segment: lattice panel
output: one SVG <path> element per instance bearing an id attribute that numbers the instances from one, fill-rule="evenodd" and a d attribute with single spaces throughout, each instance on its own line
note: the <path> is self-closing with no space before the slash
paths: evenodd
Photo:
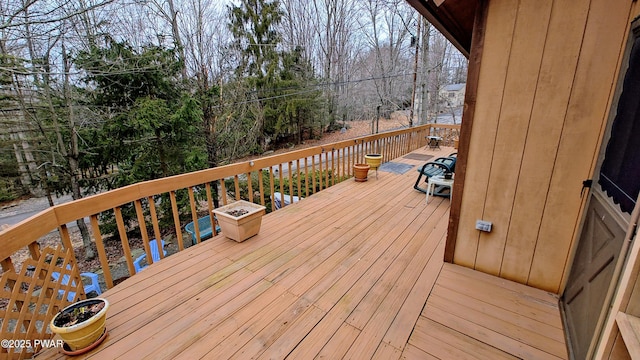
<path id="1" fill-rule="evenodd" d="M 29 340 L 33 346 L 35 339 L 42 340 L 53 338 L 48 326 L 53 316 L 63 308 L 72 303 L 67 298 L 69 291 L 75 292 L 74 301 L 86 297 L 73 255 L 72 250 L 63 250 L 61 245 L 57 249 L 45 248 L 41 253 L 39 260 L 28 259 L 23 265 L 19 274 L 11 271 L 5 272 L 0 280 L 0 338 L 9 340 L 11 344 L 17 344 L 16 340 Z M 21 349 L 13 347 L 0 349 L 0 358 L 19 359 L 29 357 L 41 349 L 30 347 Z M 51 275 L 53 271 L 61 274 L 56 282 Z"/>

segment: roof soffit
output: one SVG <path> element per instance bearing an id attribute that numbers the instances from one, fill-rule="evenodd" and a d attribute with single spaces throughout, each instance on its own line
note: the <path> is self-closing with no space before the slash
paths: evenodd
<path id="1" fill-rule="evenodd" d="M 419 12 L 432 24 L 462 53 L 467 57 L 469 56 L 476 8 L 480 0 L 407 0 L 407 2 Z"/>

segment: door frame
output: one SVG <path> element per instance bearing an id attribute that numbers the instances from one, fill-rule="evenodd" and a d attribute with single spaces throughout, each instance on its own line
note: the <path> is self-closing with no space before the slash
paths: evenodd
<path id="1" fill-rule="evenodd" d="M 584 203 L 579 227 L 574 235 L 575 239 L 565 273 L 562 289 L 559 300 L 565 335 L 569 354 L 573 357 L 570 346 L 568 334 L 568 324 L 563 299 L 575 259 L 576 254 L 588 214 L 587 210 L 594 197 L 598 197 L 609 211 L 616 214 L 616 220 L 626 227 L 625 236 L 617 259 L 612 277 L 587 354 L 587 358 L 592 358 L 597 350 L 602 357 L 602 345 L 609 348 L 613 346 L 612 339 L 608 338 L 606 343 L 602 344 L 605 335 L 611 332 L 617 310 L 615 304 L 621 301 L 617 295 L 621 287 L 622 274 L 629 257 L 635 237 L 640 215 L 640 194 L 631 214 L 625 213 L 612 200 L 601 191 L 597 191 L 599 175 L 608 143 L 611 137 L 613 122 L 617 113 L 617 109 L 623 88 L 625 76 L 629 67 L 629 60 L 632 47 L 636 39 L 640 37 L 640 17 L 631 22 L 628 33 L 624 52 L 621 58 L 620 68 L 617 77 L 615 90 L 609 108 L 605 130 L 604 130 L 592 175 L 592 184 L 586 193 L 587 197 Z"/>

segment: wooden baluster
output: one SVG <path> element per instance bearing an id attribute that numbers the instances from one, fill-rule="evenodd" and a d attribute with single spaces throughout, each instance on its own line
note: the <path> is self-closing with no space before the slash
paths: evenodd
<path id="1" fill-rule="evenodd" d="M 279 189 L 281 200 L 280 198 L 281 203 L 281 207 L 284 207 L 284 186 L 283 167 L 281 162 L 278 166 L 279 184 Z M 274 197 L 274 202 L 275 200 L 275 195 Z"/>
<path id="2" fill-rule="evenodd" d="M 211 188 L 211 185 L 208 181 L 205 185 L 206 193 L 207 197 L 208 213 L 210 221 L 212 232 L 212 236 L 216 236 L 218 233 L 216 229 L 215 219 L 212 212 L 214 208 L 213 204 L 213 200 Z"/>
<path id="3" fill-rule="evenodd" d="M 31 256 L 34 260 L 38 260 L 39 259 L 41 255 L 40 251 L 40 247 L 38 243 L 37 242 L 33 242 L 28 245 L 28 248 Z"/>
<path id="4" fill-rule="evenodd" d="M 148 232 L 147 233 L 146 222 L 144 212 L 142 206 L 141 200 L 139 199 L 134 201 L 134 205 L 135 207 L 140 231 L 142 236 L 143 244 L 147 257 L 147 262 L 150 266 L 153 262 L 149 241 Z M 159 238 L 157 244 L 159 249 L 162 250 Z"/>
<path id="5" fill-rule="evenodd" d="M 409 134 L 403 134 L 402 137 L 403 140 L 400 148 L 401 153 L 400 156 L 404 156 L 405 155 L 409 152 L 411 151 L 410 148 L 410 139 Z"/>
<path id="6" fill-rule="evenodd" d="M 335 153 L 335 149 L 333 148 L 332 147 L 331 154 L 331 179 L 331 186 L 335 185 L 336 169 Z M 339 161 L 338 163 L 338 172 L 339 170 Z M 327 175 L 329 176 L 329 170 Z"/>
<path id="7" fill-rule="evenodd" d="M 114 208 L 114 212 L 119 233 L 123 250 L 127 264 L 130 275 L 135 275 L 135 268 L 134 268 L 132 255 L 127 235 L 121 208 L 119 207 Z"/>
<path id="8" fill-rule="evenodd" d="M 259 186 L 260 200 L 260 204 L 264 206 L 265 204 L 264 188 L 263 179 L 262 169 L 258 169 L 258 180 Z"/>
<path id="9" fill-rule="evenodd" d="M 293 168 L 293 164 L 290 160 L 288 163 L 289 174 L 289 194 L 291 202 L 293 202 L 293 198 L 294 193 L 293 188 L 294 190 Z M 284 208 L 285 205 L 285 201 L 282 202 Z"/>
<path id="10" fill-rule="evenodd" d="M 174 190 L 169 192 L 171 202 L 172 212 L 177 239 L 179 251 L 185 250 L 184 249 L 183 236 L 182 232 L 180 219 L 177 204 L 176 195 Z"/>
<path id="11" fill-rule="evenodd" d="M 296 161 L 297 189 L 297 194 L 298 196 L 302 196 L 301 185 L 301 181 L 302 173 L 300 169 L 300 165 L 301 165 L 300 159 L 297 159 Z"/>
<path id="12" fill-rule="evenodd" d="M 158 245 L 160 245 L 161 237 L 161 235 L 158 222 L 156 209 L 155 204 L 155 202 L 153 196 L 148 197 L 148 198 L 150 213 L 150 215 L 154 232 L 155 238 L 158 242 Z M 164 253 L 163 251 L 159 251 L 160 259 L 164 259 Z"/>
<path id="13" fill-rule="evenodd" d="M 316 192 L 316 180 L 315 161 L 315 155 L 312 155 L 311 160 L 312 174 L 311 172 L 312 182 L 312 194 L 315 194 Z"/>
<path id="14" fill-rule="evenodd" d="M 324 177 L 324 168 L 322 164 L 324 163 L 322 160 L 322 154 L 325 154 L 324 153 L 324 149 L 322 149 L 322 153 L 321 152 L 318 156 L 318 167 L 320 171 L 318 175 L 318 182 L 319 184 L 318 189 L 322 190 L 326 189 L 324 180 L 323 175 Z M 325 159 L 326 161 L 326 156 Z"/>
<path id="15" fill-rule="evenodd" d="M 104 247 L 103 239 L 99 227 L 98 216 L 95 214 L 90 216 L 92 230 L 99 258 L 101 264 L 106 285 L 108 289 L 113 287 L 113 281 L 110 269 L 106 251 Z"/>
<path id="16" fill-rule="evenodd" d="M 348 169 L 348 162 L 347 164 L 348 159 L 346 157 L 347 151 L 347 147 L 345 146 L 340 149 L 339 154 L 339 161 L 341 161 L 342 172 L 340 175 L 339 180 L 341 183 L 343 179 L 347 176 L 348 172 L 347 167 Z"/>
<path id="17" fill-rule="evenodd" d="M 227 192 L 225 183 L 224 178 L 220 180 L 221 190 L 222 201 L 223 205 L 227 205 L 228 204 L 227 197 Z"/>
<path id="18" fill-rule="evenodd" d="M 332 150 L 332 157 L 334 160 L 334 172 L 332 175 L 333 180 L 332 182 L 335 186 L 335 183 L 339 182 L 340 175 L 340 171 L 342 167 L 341 165 L 340 154 L 340 149 L 335 149 L 334 147 Z"/>
<path id="19" fill-rule="evenodd" d="M 249 172 L 245 174 L 247 178 L 248 199 L 249 202 L 253 202 L 253 194 L 252 181 L 251 172 Z"/>
<path id="20" fill-rule="evenodd" d="M 305 157 L 304 161 L 305 175 L 305 196 L 308 197 L 309 195 L 309 180 L 308 157 Z"/>
<path id="21" fill-rule="evenodd" d="M 66 250 L 67 249 L 73 249 L 72 243 L 70 237 L 68 229 L 66 225 L 67 224 L 63 224 L 59 226 L 59 231 L 61 238 L 61 240 Z"/>
<path id="22" fill-rule="evenodd" d="M 201 242 L 200 229 L 199 230 L 198 216 L 193 187 L 189 187 L 188 190 L 188 194 L 190 203 L 190 207 L 192 216 L 192 220 L 194 224 L 195 235 L 196 241 L 198 244 Z"/>
<path id="23" fill-rule="evenodd" d="M 356 163 L 356 159 L 355 157 L 357 145 L 356 143 L 355 145 L 353 145 L 348 148 L 349 156 L 349 163 L 350 161 L 349 170 L 349 176 L 353 176 L 353 167 Z"/>
<path id="24" fill-rule="evenodd" d="M 275 211 L 276 210 L 275 205 L 275 194 L 274 196 L 275 188 L 275 183 L 273 171 L 273 167 L 269 165 L 270 190 L 271 192 L 271 205 L 272 211 Z"/>
<path id="25" fill-rule="evenodd" d="M 329 156 L 327 152 L 323 149 L 324 158 L 324 162 L 322 162 L 322 157 L 320 163 L 321 173 L 321 177 L 323 177 L 324 184 L 323 185 L 325 186 L 320 188 L 321 190 L 329 187 L 328 171 L 329 161 Z"/>
<path id="26" fill-rule="evenodd" d="M 234 175 L 234 180 L 235 196 L 235 200 L 237 201 L 241 200 L 240 186 L 239 183 L 239 177 L 238 175 Z"/>

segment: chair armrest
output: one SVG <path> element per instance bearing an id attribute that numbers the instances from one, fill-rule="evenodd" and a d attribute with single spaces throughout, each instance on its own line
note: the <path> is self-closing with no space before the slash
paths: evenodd
<path id="1" fill-rule="evenodd" d="M 143 254 L 134 260 L 134 267 L 136 271 L 137 272 L 141 271 L 143 268 L 140 264 L 140 263 L 144 258 L 145 260 L 146 254 Z"/>
<path id="2" fill-rule="evenodd" d="M 440 163 L 445 165 L 449 167 L 449 171 L 454 172 L 455 170 L 455 165 L 457 161 L 457 159 L 455 156 L 443 157 L 438 158 L 431 163 Z"/>
<path id="3" fill-rule="evenodd" d="M 98 283 L 98 275 L 94 273 L 90 272 L 83 272 L 85 273 L 80 273 L 80 276 L 83 277 L 87 277 L 91 279 L 92 281 L 93 282 Z"/>
<path id="4" fill-rule="evenodd" d="M 101 295 L 102 293 L 99 282 L 98 275 L 94 273 L 90 272 L 86 272 L 84 273 L 80 273 L 81 277 L 86 277 L 90 279 L 91 280 L 91 284 L 90 285 L 86 285 L 84 286 L 85 294 L 91 292 L 91 291 L 95 291 L 97 295 Z"/>
<path id="5" fill-rule="evenodd" d="M 437 175 L 444 174 L 444 172 L 453 172 L 452 170 L 447 164 L 439 162 L 428 162 L 419 169 L 419 172 L 429 177 Z"/>

